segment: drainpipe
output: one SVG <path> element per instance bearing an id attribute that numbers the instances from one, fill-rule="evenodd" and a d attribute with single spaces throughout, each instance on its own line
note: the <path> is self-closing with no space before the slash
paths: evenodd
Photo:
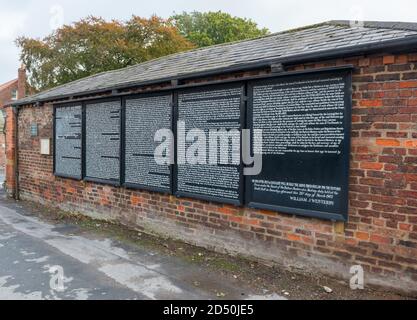
<path id="1" fill-rule="evenodd" d="M 15 144 L 14 168 L 15 170 L 15 189 L 14 196 L 15 200 L 20 200 L 19 183 L 19 173 L 18 164 L 19 166 L 18 157 L 18 153 L 19 155 L 18 149 L 18 145 L 19 141 L 18 136 L 18 122 L 19 110 L 18 106 L 14 106 L 13 108 L 13 112 L 15 116 L 14 118 L 15 134 L 14 144 Z"/>
<path id="2" fill-rule="evenodd" d="M 4 146 L 5 144 L 4 153 L 4 157 L 5 163 L 4 170 L 5 168 L 4 175 L 5 175 L 3 183 L 3 188 L 5 191 L 7 187 L 6 185 L 6 181 L 7 163 L 7 155 L 6 157 L 7 151 L 7 143 L 6 130 L 7 118 L 7 114 L 6 109 L 5 111 L 6 106 L 1 107 L 1 111 L 3 119 L 3 124 L 2 133 L 4 137 Z"/>

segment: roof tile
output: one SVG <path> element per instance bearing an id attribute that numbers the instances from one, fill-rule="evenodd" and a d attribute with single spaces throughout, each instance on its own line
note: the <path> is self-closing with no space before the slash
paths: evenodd
<path id="1" fill-rule="evenodd" d="M 51 100 L 70 95 L 79 95 L 98 90 L 108 90 L 125 86 L 140 85 L 145 83 L 167 79 L 172 79 L 197 73 L 215 71 L 221 68 L 229 68 L 241 66 L 250 63 L 286 59 L 303 54 L 311 54 L 323 52 L 335 49 L 351 48 L 357 46 L 378 43 L 382 43 L 395 39 L 404 39 L 411 36 L 417 36 L 417 23 L 383 22 L 364 22 L 362 26 L 351 26 L 348 21 L 331 21 L 320 24 L 273 34 L 260 38 L 209 47 L 175 54 L 167 56 L 122 69 L 102 73 L 82 79 L 48 90 L 27 98 L 17 101 L 16 104 L 33 103 L 39 101 Z"/>

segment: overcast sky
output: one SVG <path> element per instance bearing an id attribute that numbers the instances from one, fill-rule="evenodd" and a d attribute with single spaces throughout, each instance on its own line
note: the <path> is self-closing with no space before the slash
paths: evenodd
<path id="1" fill-rule="evenodd" d="M 274 32 L 333 19 L 360 20 L 399 21 L 417 22 L 417 0 L 354 0 L 350 1 L 320 0 L 316 1 L 310 0 L 299 1 L 293 0 L 239 0 L 235 1 L 217 0 L 112 0 L 22 0 L 18 1 L 0 0 L 0 84 L 15 78 L 19 64 L 19 52 L 14 43 L 14 39 L 20 35 L 41 38 L 52 32 L 52 30 L 63 23 L 67 24 L 89 15 L 101 16 L 107 19 L 117 19 L 126 20 L 133 14 L 146 17 L 156 14 L 163 17 L 169 17 L 173 12 L 192 11 L 216 11 L 221 10 L 237 16 L 250 18 L 256 21 L 260 26 L 268 28 Z"/>

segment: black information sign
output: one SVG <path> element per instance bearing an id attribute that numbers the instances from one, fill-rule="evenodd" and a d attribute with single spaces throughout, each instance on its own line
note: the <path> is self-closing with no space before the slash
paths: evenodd
<path id="1" fill-rule="evenodd" d="M 272 80 L 255 81 L 249 84 L 248 125 L 250 129 L 261 129 L 263 141 L 262 151 L 263 157 L 263 170 L 258 176 L 247 177 L 246 200 L 250 207 L 273 210 L 288 213 L 337 220 L 346 220 L 348 211 L 348 187 L 350 144 L 351 98 L 351 75 L 349 71 L 276 78 Z"/>
<path id="2" fill-rule="evenodd" d="M 155 134 L 161 129 L 172 130 L 172 94 L 166 94 L 164 95 L 148 95 L 129 98 L 125 102 L 125 186 L 129 187 L 167 193 L 171 193 L 171 170 L 172 166 L 168 162 L 165 166 L 155 159 L 155 152 L 157 148 L 164 140 L 160 142 L 155 142 Z M 163 160 L 171 156 L 168 148 L 167 152 L 162 154 L 159 160 Z"/>
<path id="3" fill-rule="evenodd" d="M 244 89 L 243 84 L 235 85 L 207 87 L 185 91 L 178 92 L 177 125 L 177 130 L 176 180 L 176 195 L 180 197 L 191 197 L 205 200 L 238 205 L 242 204 L 243 198 L 242 167 L 240 163 L 240 132 L 244 118 Z"/>
<path id="4" fill-rule="evenodd" d="M 97 182 L 102 182 L 116 184 L 120 184 L 120 146 L 121 104 L 120 100 L 114 100 L 110 101 L 100 101 L 86 105 L 86 121 L 85 125 L 86 131 L 86 141 L 85 160 L 86 180 Z"/>
<path id="5" fill-rule="evenodd" d="M 78 179 L 82 179 L 82 105 L 60 106 L 55 107 L 55 137 L 54 142 L 55 148 L 55 156 L 54 160 L 55 166 L 55 175 L 61 177 Z"/>

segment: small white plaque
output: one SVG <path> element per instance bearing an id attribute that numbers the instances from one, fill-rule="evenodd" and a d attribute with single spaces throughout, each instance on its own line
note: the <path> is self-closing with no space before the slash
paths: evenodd
<path id="1" fill-rule="evenodd" d="M 50 155 L 51 153 L 50 143 L 51 139 L 49 138 L 43 138 L 41 139 L 40 140 L 40 151 L 41 155 Z"/>

